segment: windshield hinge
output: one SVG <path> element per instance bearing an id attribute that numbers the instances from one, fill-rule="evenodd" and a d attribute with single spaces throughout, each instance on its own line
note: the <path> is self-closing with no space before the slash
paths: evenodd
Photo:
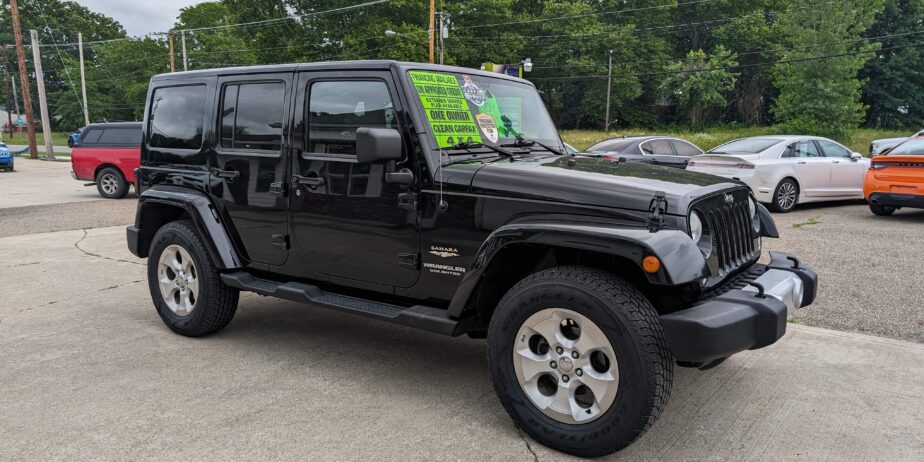
<path id="1" fill-rule="evenodd" d="M 649 205 L 648 228 L 651 233 L 659 231 L 663 225 L 664 221 L 664 215 L 667 210 L 667 201 L 665 193 L 661 191 L 656 192 Z"/>

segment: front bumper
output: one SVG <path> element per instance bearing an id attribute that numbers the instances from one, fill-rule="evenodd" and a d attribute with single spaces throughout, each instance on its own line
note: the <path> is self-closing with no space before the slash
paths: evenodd
<path id="1" fill-rule="evenodd" d="M 768 265 L 756 264 L 748 271 L 755 278 L 744 281 L 745 287 L 732 289 L 696 304 L 690 308 L 661 316 L 661 323 L 669 346 L 676 360 L 688 362 L 706 362 L 722 358 L 744 350 L 762 348 L 775 342 L 785 334 L 787 318 L 796 309 L 810 305 L 814 301 L 817 290 L 817 273 L 797 260 L 794 256 L 783 252 L 770 252 L 771 261 Z"/>
<path id="2" fill-rule="evenodd" d="M 3 157 L 1 158 L 0 159 L 0 166 L 10 166 L 14 164 L 14 158 L 12 157 Z"/>
<path id="3" fill-rule="evenodd" d="M 888 206 L 900 208 L 903 207 L 920 208 L 924 208 L 924 195 L 889 193 L 871 193 L 868 199 L 870 203 L 883 206 Z"/>

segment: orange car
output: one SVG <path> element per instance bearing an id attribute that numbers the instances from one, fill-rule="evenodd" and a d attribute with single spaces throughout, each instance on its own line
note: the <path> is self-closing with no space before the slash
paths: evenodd
<path id="1" fill-rule="evenodd" d="M 873 158 L 864 183 L 864 195 L 868 201 L 871 210 L 875 215 L 886 216 L 891 215 L 896 210 L 903 207 L 924 208 L 924 136 L 915 136 L 889 150 L 882 155 Z"/>

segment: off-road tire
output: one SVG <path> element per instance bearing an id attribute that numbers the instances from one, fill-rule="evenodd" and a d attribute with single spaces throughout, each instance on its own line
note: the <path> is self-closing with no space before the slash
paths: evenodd
<path id="1" fill-rule="evenodd" d="M 129 184 L 119 170 L 111 167 L 107 167 L 99 171 L 95 179 L 98 192 L 103 197 L 109 199 L 122 199 L 128 194 L 129 188 Z M 109 184 L 114 184 L 115 190 L 108 190 L 104 183 Z"/>
<path id="2" fill-rule="evenodd" d="M 594 457 L 613 453 L 631 444 L 651 426 L 666 405 L 672 385 L 673 363 L 656 311 L 647 298 L 628 282 L 606 271 L 583 267 L 563 266 L 547 269 L 524 278 L 510 289 L 499 303 L 490 323 L 488 335 L 488 361 L 495 389 L 503 405 L 518 427 L 543 444 L 566 453 L 587 457 Z M 568 309 L 583 315 L 599 327 L 607 337 L 617 356 L 619 378 L 617 395 L 608 410 L 595 420 L 580 424 L 565 424 L 546 415 L 531 402 L 518 381 L 513 361 L 513 350 L 519 328 L 533 313 L 552 307 Z"/>
<path id="3" fill-rule="evenodd" d="M 149 288 L 156 310 L 163 321 L 171 330 L 178 334 L 190 337 L 196 337 L 211 334 L 227 326 L 233 318 L 238 304 L 239 291 L 225 285 L 220 279 L 219 273 L 213 264 L 206 247 L 191 221 L 184 220 L 168 223 L 159 229 L 153 239 L 147 264 Z M 171 245 L 178 245 L 187 251 L 192 258 L 196 269 L 200 286 L 194 310 L 187 316 L 178 316 L 171 311 L 163 299 L 158 283 L 158 266 L 160 258 L 165 249 Z"/>
<path id="4" fill-rule="evenodd" d="M 792 211 L 798 203 L 799 187 L 797 183 L 792 178 L 785 178 L 776 186 L 770 205 L 770 209 L 775 212 L 782 213 L 787 213 Z M 780 204 L 780 197 L 783 192 L 783 188 L 792 187 L 795 194 L 795 198 L 790 205 L 786 207 Z"/>
<path id="5" fill-rule="evenodd" d="M 870 203 L 869 207 L 872 213 L 878 216 L 890 216 L 897 210 L 896 207 L 879 205 L 879 204 Z"/>

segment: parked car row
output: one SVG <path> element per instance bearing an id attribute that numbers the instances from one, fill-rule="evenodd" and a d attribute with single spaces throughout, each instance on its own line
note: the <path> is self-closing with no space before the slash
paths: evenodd
<path id="1" fill-rule="evenodd" d="M 889 215 L 901 207 L 924 207 L 924 162 L 907 156 L 924 155 L 924 131 L 909 138 L 877 140 L 870 147 L 877 157 L 873 161 L 831 139 L 813 136 L 759 136 L 730 141 L 706 152 L 691 142 L 676 137 L 650 136 L 622 137 L 598 142 L 587 149 L 588 153 L 614 161 L 635 162 L 681 168 L 737 180 L 747 185 L 757 201 L 768 205 L 771 210 L 783 213 L 793 210 L 797 204 L 814 202 L 859 199 L 867 199 L 875 215 Z"/>

